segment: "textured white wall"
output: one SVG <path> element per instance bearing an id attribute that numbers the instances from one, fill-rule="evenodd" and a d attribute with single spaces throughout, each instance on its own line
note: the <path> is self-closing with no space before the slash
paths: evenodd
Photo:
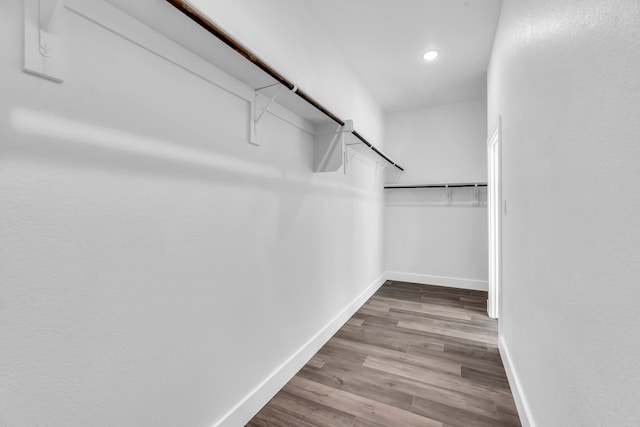
<path id="1" fill-rule="evenodd" d="M 503 125 L 503 165 L 504 197 L 508 202 L 508 214 L 504 219 L 504 286 L 500 329 L 533 421 L 537 426 L 637 426 L 640 422 L 640 371 L 637 364 L 640 351 L 640 325 L 637 314 L 640 297 L 640 197 L 635 188 L 640 179 L 640 3 L 635 0 L 585 1 L 504 1 L 489 71 L 488 128 L 493 131 L 501 114 Z"/>
<path id="2" fill-rule="evenodd" d="M 261 124 L 262 147 L 247 144 L 248 103 L 67 10 L 67 78 L 62 86 L 22 72 L 22 1 L 0 4 L 0 205 L 0 403 L 0 426 L 212 426 L 315 335 L 382 273 L 382 194 L 373 184 L 371 167 L 356 162 L 351 176 L 312 174 L 312 136 L 268 114 Z"/>
<path id="3" fill-rule="evenodd" d="M 430 283 L 486 289 L 487 274 L 487 216 L 486 207 L 471 207 L 472 190 L 454 190 L 454 207 L 442 207 L 444 190 L 387 190 L 385 194 L 385 257 L 387 270 L 402 273 L 405 280 L 423 281 Z M 401 159 L 407 170 L 397 183 L 417 184 L 467 182 L 486 182 L 486 100 L 471 100 L 462 102 L 391 114 L 387 116 L 385 139 L 390 150 Z M 486 190 L 481 190 L 481 199 L 486 200 Z"/>

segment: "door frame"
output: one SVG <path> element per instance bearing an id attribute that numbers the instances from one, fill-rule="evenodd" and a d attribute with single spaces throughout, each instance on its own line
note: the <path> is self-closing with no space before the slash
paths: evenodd
<path id="1" fill-rule="evenodd" d="M 491 137 L 487 141 L 488 179 L 487 193 L 488 199 L 488 218 L 489 270 L 487 311 L 490 318 L 499 318 L 500 310 L 500 296 L 502 289 L 502 171 L 502 120 L 499 115 L 497 126 Z"/>

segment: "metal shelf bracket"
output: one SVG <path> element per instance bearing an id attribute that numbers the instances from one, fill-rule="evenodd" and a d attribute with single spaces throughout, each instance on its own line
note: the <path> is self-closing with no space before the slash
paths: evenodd
<path id="1" fill-rule="evenodd" d="M 282 91 L 283 85 L 277 84 L 254 90 L 254 99 L 251 108 L 250 127 L 251 125 L 249 143 L 256 145 L 260 145 L 258 138 L 258 124 Z M 260 90 L 273 86 L 278 86 L 275 92 L 268 100 L 266 104 L 262 107 L 259 106 L 258 98 L 259 96 Z"/>
<path id="2" fill-rule="evenodd" d="M 384 163 L 382 164 L 376 163 L 376 168 L 375 175 L 376 177 L 380 175 L 385 169 L 388 165 L 388 163 Z"/>
<path id="3" fill-rule="evenodd" d="M 477 182 L 474 187 L 473 194 L 472 206 L 478 206 L 480 205 L 479 196 L 479 188 Z"/>
<path id="4" fill-rule="evenodd" d="M 447 206 L 451 206 L 452 202 L 452 198 L 451 189 L 450 189 L 448 184 L 445 184 L 445 205 Z"/>

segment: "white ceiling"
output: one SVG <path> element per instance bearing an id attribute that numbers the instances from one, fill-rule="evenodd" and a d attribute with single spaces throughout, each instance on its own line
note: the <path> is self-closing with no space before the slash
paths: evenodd
<path id="1" fill-rule="evenodd" d="M 486 96 L 486 73 L 501 5 L 501 0 L 302 0 L 343 53 L 385 112 L 391 112 Z M 428 49 L 437 49 L 441 54 L 435 62 L 427 63 L 422 58 L 422 54 Z"/>

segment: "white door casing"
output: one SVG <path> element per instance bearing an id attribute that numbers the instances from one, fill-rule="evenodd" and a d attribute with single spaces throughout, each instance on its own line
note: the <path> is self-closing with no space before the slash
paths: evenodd
<path id="1" fill-rule="evenodd" d="M 488 298 L 487 311 L 490 318 L 499 318 L 499 303 L 502 284 L 502 203 L 501 148 L 501 134 L 502 122 L 500 116 L 498 120 L 498 125 L 491 137 L 487 140 L 488 158 L 488 198 L 489 268 Z"/>

